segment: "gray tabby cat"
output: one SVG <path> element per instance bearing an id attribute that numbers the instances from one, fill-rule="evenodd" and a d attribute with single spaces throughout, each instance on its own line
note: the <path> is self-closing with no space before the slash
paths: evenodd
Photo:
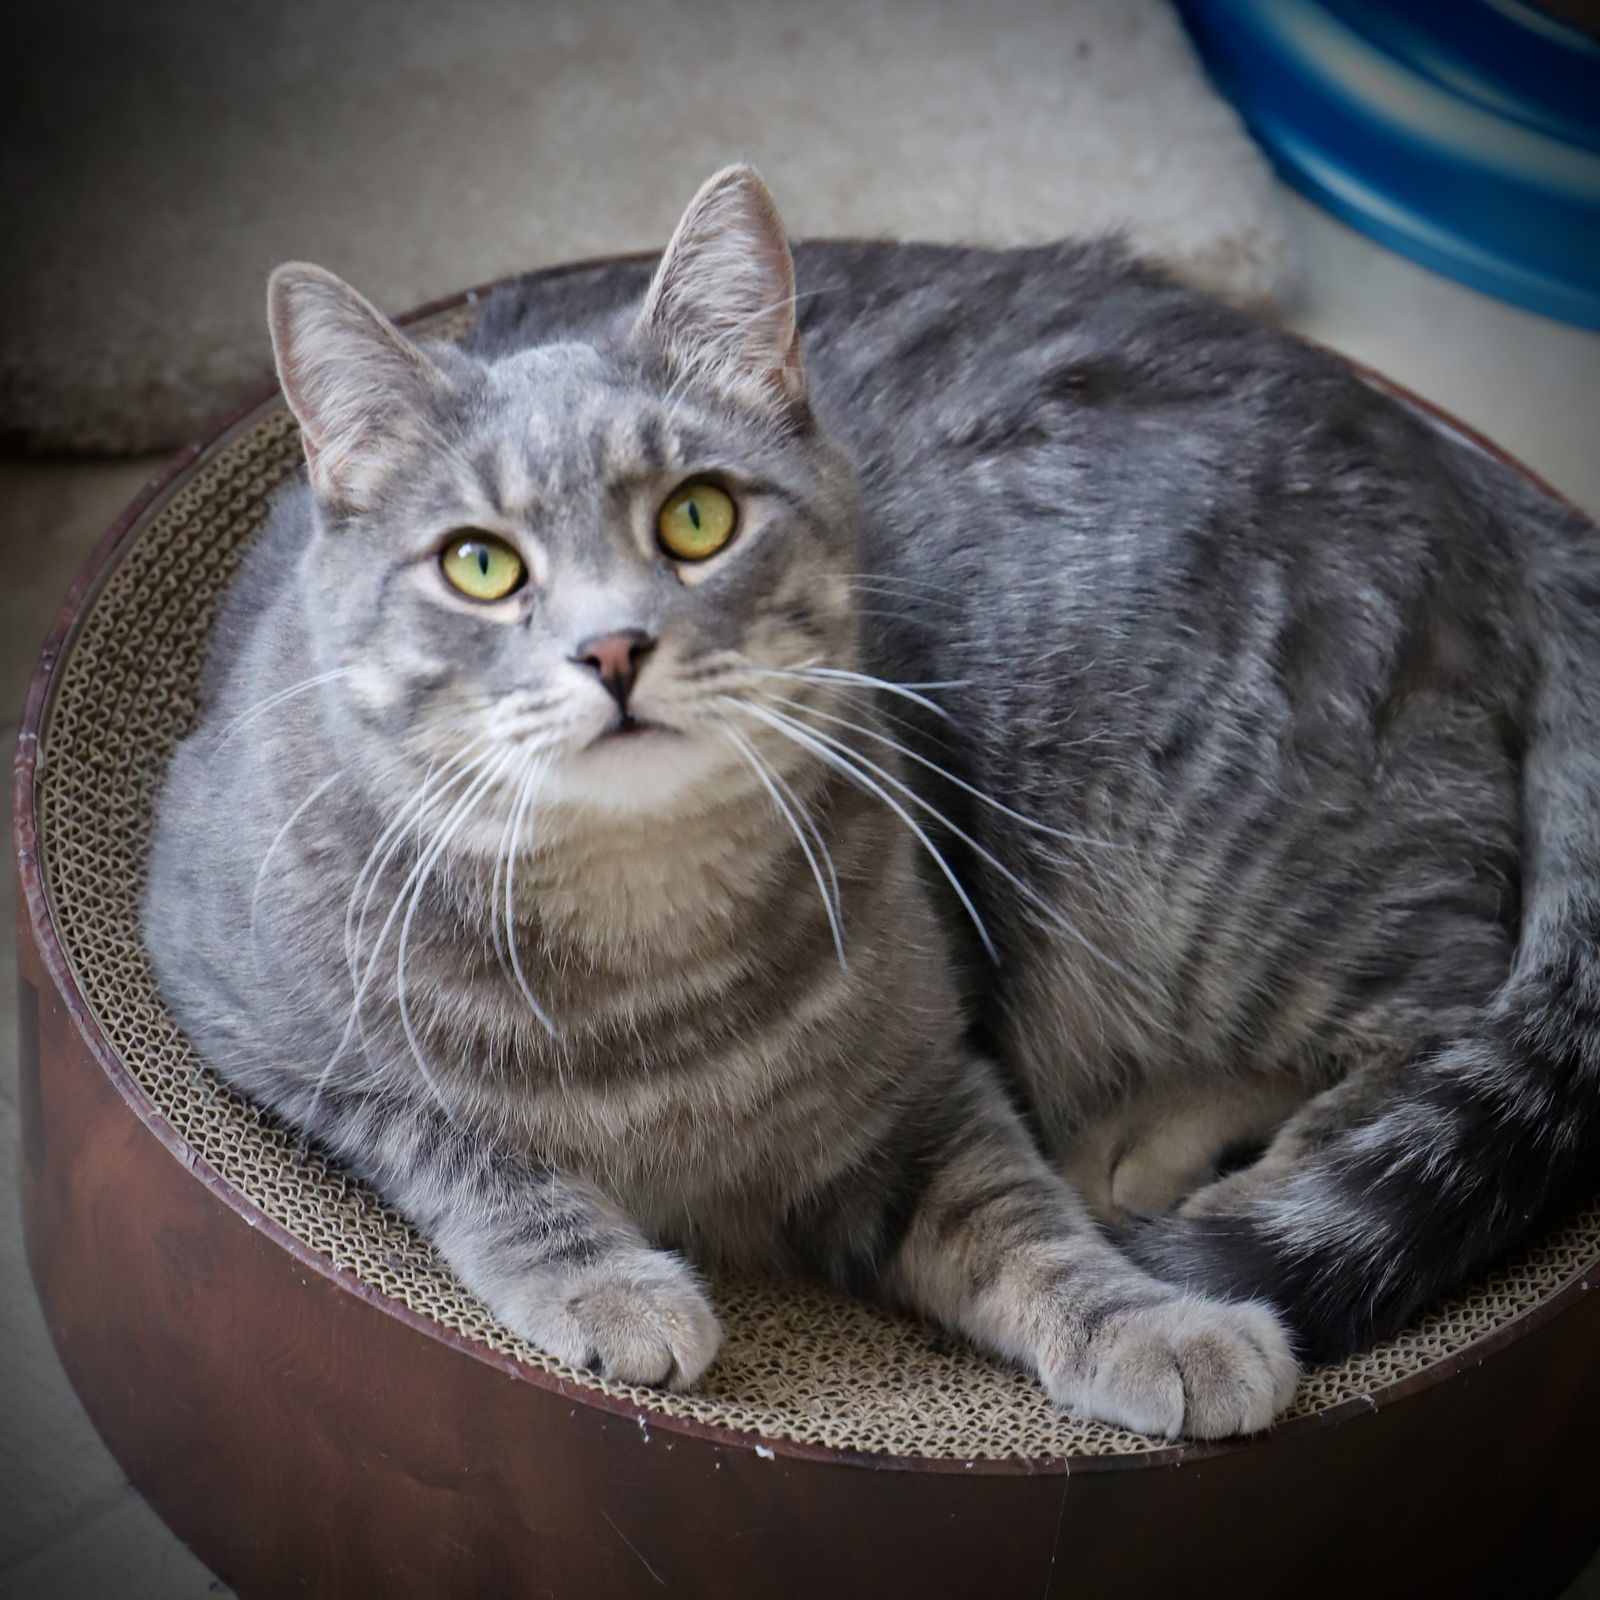
<path id="1" fill-rule="evenodd" d="M 1139 267 L 1106 242 L 1006 252 L 869 244 L 789 245 L 761 180 L 735 167 L 696 196 L 659 265 L 603 266 L 497 295 L 466 348 L 414 346 L 337 278 L 307 265 L 279 268 L 269 298 L 279 370 L 310 467 L 244 564 L 218 629 L 204 718 L 172 760 L 151 862 L 145 926 L 163 993 L 204 1058 L 387 1195 L 511 1330 L 617 1380 L 690 1386 L 715 1356 L 720 1333 L 694 1263 L 807 1269 L 913 1309 L 1034 1370 L 1061 1406 L 1151 1434 L 1215 1436 L 1262 1428 L 1290 1401 L 1300 1360 L 1339 1356 L 1389 1330 L 1597 1179 L 1600 1056 L 1600 549 L 1588 524 L 1357 380 L 1338 362 Z"/>

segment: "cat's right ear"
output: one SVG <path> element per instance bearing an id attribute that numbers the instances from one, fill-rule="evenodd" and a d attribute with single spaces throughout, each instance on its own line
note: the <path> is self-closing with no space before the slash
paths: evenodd
<path id="1" fill-rule="evenodd" d="M 268 318 L 279 380 L 289 405 L 300 424 L 312 486 L 321 499 L 348 509 L 364 509 L 389 460 L 425 427 L 429 394 L 446 382 L 436 366 L 365 299 L 335 275 L 312 264 L 293 262 L 278 266 L 268 282 Z"/>
<path id="2" fill-rule="evenodd" d="M 746 164 L 724 169 L 707 180 L 684 213 L 648 288 L 637 325 L 640 335 L 663 351 L 675 366 L 695 372 L 711 383 L 761 409 L 794 413 L 804 406 L 806 385 L 795 312 L 795 275 L 790 250 L 775 202 L 758 173 Z"/>

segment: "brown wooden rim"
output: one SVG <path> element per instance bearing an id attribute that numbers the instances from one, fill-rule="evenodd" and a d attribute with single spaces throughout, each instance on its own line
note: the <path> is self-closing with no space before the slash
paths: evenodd
<path id="1" fill-rule="evenodd" d="M 77 983 L 39 862 L 36 791 L 40 744 L 56 694 L 59 667 L 90 604 L 116 565 L 116 557 L 142 533 L 147 513 L 196 473 L 203 462 L 284 402 L 273 384 L 178 452 L 151 477 L 95 546 L 58 609 L 30 679 L 15 761 L 13 837 L 18 884 L 41 965 L 103 1071 L 129 1109 L 165 1149 L 218 1201 L 286 1251 L 299 1264 L 425 1335 L 509 1376 L 566 1399 L 631 1419 L 640 1414 L 638 1403 L 570 1382 L 489 1348 L 417 1312 L 334 1264 L 261 1211 L 206 1163 L 156 1107 L 111 1046 Z M 651 1426 L 729 1448 L 770 1450 L 792 1459 L 883 1470 L 1015 1476 L 1062 1475 L 1185 1465 L 1247 1450 L 1258 1440 L 1291 1438 L 1393 1405 L 1476 1365 L 1556 1316 L 1593 1287 L 1600 1293 L 1599 1253 L 1546 1299 L 1461 1349 L 1367 1394 L 1276 1426 L 1250 1439 L 1179 1444 L 1135 1454 L 984 1460 L 847 1451 L 651 1412 Z M 1505 464 L 1546 495 L 1584 516 L 1580 509 L 1510 454 L 1449 413 L 1371 368 L 1328 350 L 1362 379 L 1466 443 Z M 410 325 L 476 303 L 496 287 L 491 283 L 424 304 L 396 320 Z M 654 260 L 654 251 L 568 262 L 527 275 L 546 281 L 614 265 Z M 1319 342 L 1294 335 L 1313 348 L 1329 350 Z"/>

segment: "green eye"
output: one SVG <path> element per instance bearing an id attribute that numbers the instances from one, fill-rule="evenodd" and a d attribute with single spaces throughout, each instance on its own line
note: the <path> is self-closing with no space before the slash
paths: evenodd
<path id="1" fill-rule="evenodd" d="M 440 555 L 441 570 L 448 582 L 460 592 L 475 600 L 494 601 L 505 597 L 521 585 L 526 575 L 526 568 L 521 558 L 509 544 L 487 533 L 474 533 L 455 539 Z"/>
<path id="2" fill-rule="evenodd" d="M 732 539 L 737 523 L 737 511 L 732 497 L 714 485 L 702 482 L 687 485 L 675 492 L 662 506 L 657 519 L 658 542 L 668 555 L 679 561 L 698 561 L 715 554 Z"/>

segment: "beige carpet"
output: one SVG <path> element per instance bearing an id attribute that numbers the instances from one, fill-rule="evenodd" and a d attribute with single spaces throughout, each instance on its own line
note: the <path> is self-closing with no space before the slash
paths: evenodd
<path id="1" fill-rule="evenodd" d="M 7 19 L 8 88 L 0 104 L 0 437 L 38 449 L 133 451 L 179 444 L 267 376 L 261 288 L 270 266 L 291 255 L 328 264 L 392 310 L 521 268 L 594 253 L 659 246 L 700 179 L 733 158 L 761 164 L 794 231 L 1017 243 L 1122 225 L 1142 247 L 1240 300 L 1270 300 L 1286 283 L 1289 260 L 1271 181 L 1232 113 L 1206 86 L 1166 0 L 983 0 L 365 0 L 12 0 Z"/>

